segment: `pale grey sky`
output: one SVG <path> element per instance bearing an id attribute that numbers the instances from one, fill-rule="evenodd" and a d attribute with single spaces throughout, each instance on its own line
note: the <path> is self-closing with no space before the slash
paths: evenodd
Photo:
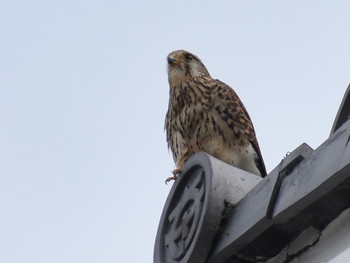
<path id="1" fill-rule="evenodd" d="M 171 185 L 165 185 L 164 181 L 174 167 L 171 155 L 167 150 L 163 126 L 168 100 L 168 88 L 165 59 L 168 53 L 177 49 L 185 49 L 199 56 L 204 62 L 212 76 L 225 82 L 235 89 L 245 104 L 255 125 L 258 138 L 268 171 L 273 169 L 287 152 L 305 142 L 315 149 L 327 138 L 345 90 L 350 81 L 350 1 L 339 1 L 228 1 L 85 1 L 77 0 L 45 1 L 1 0 L 0 5 L 0 174 L 0 263 L 40 263 L 151 262 L 157 226 L 166 197 Z"/>

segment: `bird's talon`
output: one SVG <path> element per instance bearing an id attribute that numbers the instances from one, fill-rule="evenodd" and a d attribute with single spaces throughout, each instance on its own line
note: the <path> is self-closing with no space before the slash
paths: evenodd
<path id="1" fill-rule="evenodd" d="M 175 180 L 176 180 L 176 176 L 171 176 L 173 177 L 169 177 L 165 180 L 165 184 L 168 184 L 170 181 Z"/>
<path id="2" fill-rule="evenodd" d="M 177 168 L 172 171 L 173 176 L 169 177 L 165 180 L 165 184 L 167 184 L 171 181 L 174 180 L 174 182 L 177 178 L 177 177 L 181 172 L 181 170 Z"/>

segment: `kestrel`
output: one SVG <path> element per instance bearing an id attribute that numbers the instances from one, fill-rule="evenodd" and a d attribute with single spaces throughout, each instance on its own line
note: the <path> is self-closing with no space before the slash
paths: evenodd
<path id="1" fill-rule="evenodd" d="M 179 50 L 171 53 L 167 56 L 170 93 L 169 103 L 165 121 L 165 127 L 168 146 L 171 150 L 177 168 L 173 171 L 174 177 L 167 178 L 167 181 L 174 179 L 181 170 L 187 159 L 197 152 L 203 151 L 225 162 L 254 174 L 265 177 L 266 171 L 252 122 L 245 107 L 234 90 L 226 84 L 217 79 L 213 79 L 204 65 L 198 57 L 184 50 Z"/>

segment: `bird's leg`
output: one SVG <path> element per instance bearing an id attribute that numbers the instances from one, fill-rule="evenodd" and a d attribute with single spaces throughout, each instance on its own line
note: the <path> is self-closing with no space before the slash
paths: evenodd
<path id="1" fill-rule="evenodd" d="M 181 173 L 181 170 L 177 168 L 172 171 L 173 176 L 169 177 L 165 180 L 165 184 L 166 184 L 171 181 L 174 180 L 176 180 L 178 175 Z"/>

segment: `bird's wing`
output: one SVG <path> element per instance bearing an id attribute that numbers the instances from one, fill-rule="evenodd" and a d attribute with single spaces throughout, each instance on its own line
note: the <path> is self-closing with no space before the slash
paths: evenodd
<path id="1" fill-rule="evenodd" d="M 215 110 L 220 111 L 219 114 L 224 121 L 228 123 L 229 128 L 231 128 L 239 139 L 245 140 L 251 144 L 255 151 L 257 155 L 256 164 L 260 172 L 262 177 L 266 177 L 266 170 L 265 166 L 258 142 L 256 136 L 253 124 L 249 115 L 245 107 L 240 99 L 236 93 L 231 87 L 224 83 L 219 80 L 213 80 L 213 91 L 212 89 L 214 99 L 213 104 Z"/>

